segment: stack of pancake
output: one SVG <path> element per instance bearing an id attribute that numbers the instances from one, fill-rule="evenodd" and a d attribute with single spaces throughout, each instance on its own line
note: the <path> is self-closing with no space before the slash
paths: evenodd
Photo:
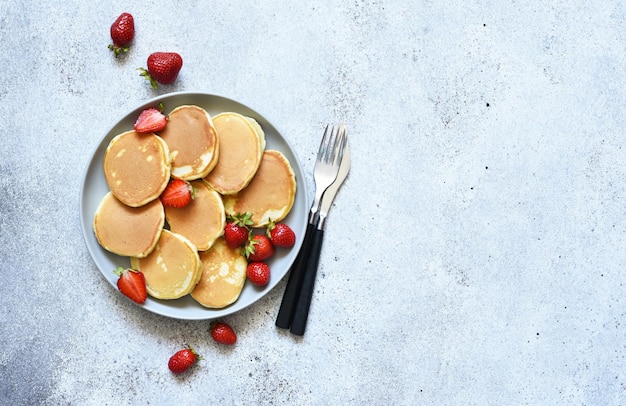
<path id="1" fill-rule="evenodd" d="M 157 299 L 176 299 L 189 294 L 200 304 L 209 308 L 223 308 L 237 300 L 245 283 L 247 260 L 238 249 L 230 249 L 222 238 L 227 214 L 252 212 L 253 227 L 264 227 L 270 220 L 279 221 L 285 218 L 293 206 L 296 189 L 295 175 L 288 160 L 280 151 L 265 149 L 265 133 L 254 119 L 232 112 L 221 113 L 211 117 L 203 108 L 193 105 L 182 105 L 169 112 L 167 127 L 159 133 L 140 134 L 133 131 L 122 132 L 111 140 L 105 152 L 103 169 L 110 191 L 101 201 L 94 216 L 93 227 L 97 240 L 104 249 L 121 256 L 130 257 L 131 266 L 144 274 L 148 293 Z M 194 198 L 190 204 L 182 208 L 164 207 L 159 198 L 172 177 L 189 181 L 194 189 Z"/>

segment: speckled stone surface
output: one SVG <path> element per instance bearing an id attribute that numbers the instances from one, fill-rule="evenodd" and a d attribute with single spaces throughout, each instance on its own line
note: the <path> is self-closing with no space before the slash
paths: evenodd
<path id="1" fill-rule="evenodd" d="M 0 404 L 102 405 L 141 404 L 305 405 L 626 405 L 626 86 L 626 9 L 622 1 L 361 1 L 299 2 L 287 1 L 197 2 L 45 1 L 38 3 L 9 0 L 0 3 L 0 244 L 3 281 L 0 285 Z M 254 305 L 225 319 L 237 329 L 240 339 L 234 348 L 220 348 L 208 339 L 208 321 L 181 321 L 158 316 L 130 303 L 106 282 L 87 252 L 79 219 L 79 193 L 85 168 L 105 131 L 130 110 L 158 94 L 187 90 L 211 93 L 235 99 L 266 115 L 290 142 L 307 173 L 307 185 L 312 199 L 314 159 L 324 124 L 345 121 L 349 129 L 353 166 L 329 216 L 307 333 L 299 339 L 273 326 L 286 281 Z M 152 51 L 178 51 L 186 61 L 176 84 L 153 91 L 136 71 Z M 108 49 L 110 24 L 124 10 L 135 15 L 137 34 L 130 54 L 115 61 Z M 195 369 L 180 378 L 166 370 L 168 357 L 183 344 L 191 344 L 205 357 Z"/>

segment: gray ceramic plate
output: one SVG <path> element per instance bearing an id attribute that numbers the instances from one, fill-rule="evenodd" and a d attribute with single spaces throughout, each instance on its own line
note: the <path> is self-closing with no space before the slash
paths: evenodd
<path id="1" fill-rule="evenodd" d="M 308 208 L 306 186 L 301 165 L 290 145 L 272 124 L 257 112 L 238 102 L 220 96 L 198 93 L 179 92 L 163 95 L 148 101 L 129 113 L 115 124 L 105 135 L 95 150 L 86 170 L 81 188 L 80 205 L 80 216 L 84 237 L 91 256 L 104 277 L 116 288 L 117 277 L 112 271 L 119 266 L 130 267 L 130 262 L 128 258 L 115 255 L 103 249 L 98 243 L 92 228 L 93 217 L 101 200 L 109 190 L 102 168 L 104 151 L 113 137 L 124 131 L 131 130 L 136 119 L 142 110 L 148 107 L 157 107 L 159 103 L 163 103 L 165 114 L 180 105 L 191 104 L 200 106 L 207 110 L 211 116 L 228 111 L 236 112 L 257 120 L 266 134 L 266 149 L 275 149 L 281 151 L 290 162 L 296 175 L 297 191 L 293 208 L 284 221 L 291 226 L 298 237 L 304 236 L 307 222 Z M 230 306 L 223 309 L 209 309 L 200 305 L 188 295 L 178 300 L 161 300 L 150 298 L 141 306 L 150 311 L 161 315 L 179 319 L 196 320 L 212 319 L 228 315 L 250 306 L 269 292 L 284 277 L 296 256 L 301 244 L 301 238 L 297 238 L 296 246 L 288 250 L 278 248 L 275 256 L 268 261 L 272 273 L 270 283 L 261 289 L 247 282 L 238 300 Z M 101 294 L 111 294 L 108 289 Z"/>

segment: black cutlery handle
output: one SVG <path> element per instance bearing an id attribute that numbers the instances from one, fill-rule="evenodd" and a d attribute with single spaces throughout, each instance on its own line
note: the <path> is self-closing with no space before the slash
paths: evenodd
<path id="1" fill-rule="evenodd" d="M 302 283 L 300 294 L 293 317 L 290 332 L 300 336 L 304 335 L 308 317 L 316 277 L 322 245 L 324 231 L 321 229 L 315 229 L 312 238 L 309 254 L 304 273 Z"/>
<path id="2" fill-rule="evenodd" d="M 309 222 L 307 227 L 302 245 L 296 258 L 290 269 L 290 275 L 284 292 L 282 301 L 279 310 L 275 325 L 280 328 L 287 329 L 290 327 L 296 305 L 301 288 L 304 270 L 309 251 L 312 236 L 315 230 L 315 226 Z"/>

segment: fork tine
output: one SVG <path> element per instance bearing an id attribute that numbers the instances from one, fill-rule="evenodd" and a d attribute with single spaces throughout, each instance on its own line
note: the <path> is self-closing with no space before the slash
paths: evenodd
<path id="1" fill-rule="evenodd" d="M 343 153 L 347 139 L 345 125 L 341 124 L 338 131 L 337 137 L 339 137 L 339 142 L 334 144 L 333 149 L 334 147 L 333 156 L 333 163 L 332 161 L 333 166 L 337 166 L 340 164 Z"/>
<path id="2" fill-rule="evenodd" d="M 318 150 L 317 161 L 323 161 L 323 159 L 327 146 L 329 125 L 327 125 L 324 132 L 323 137 L 320 143 L 320 146 Z M 331 128 L 331 132 L 332 134 L 332 130 Z"/>
<path id="3" fill-rule="evenodd" d="M 328 142 L 326 146 L 325 154 L 323 162 L 326 163 L 331 163 L 333 157 L 335 145 L 337 137 L 337 133 L 334 126 L 332 126 L 330 132 L 330 134 Z"/>

